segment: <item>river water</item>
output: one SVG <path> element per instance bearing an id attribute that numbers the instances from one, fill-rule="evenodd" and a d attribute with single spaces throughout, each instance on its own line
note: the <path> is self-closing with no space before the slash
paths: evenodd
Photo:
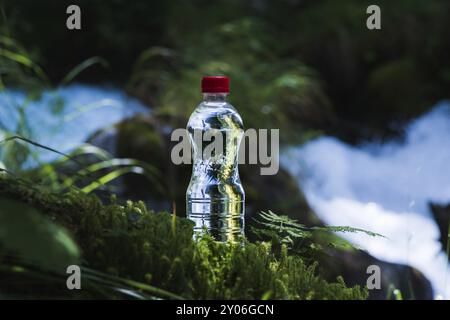
<path id="1" fill-rule="evenodd" d="M 52 91 L 45 91 L 39 99 L 29 100 L 24 92 L 15 90 L 7 90 L 0 92 L 0 129 L 12 132 L 19 132 L 23 130 L 22 135 L 34 141 L 62 152 L 69 152 L 85 142 L 95 131 L 109 127 L 123 119 L 139 113 L 149 113 L 149 109 L 137 100 L 126 95 L 123 91 L 113 87 L 74 84 L 69 86 L 58 88 Z M 60 155 L 44 150 L 39 150 L 39 161 L 53 161 Z M 31 168 L 36 162 L 31 160 L 24 165 Z M 23 109 L 24 118 L 20 116 L 19 109 Z"/>
<path id="2" fill-rule="evenodd" d="M 343 236 L 366 250 L 372 255 L 382 260 L 414 266 L 419 270 L 431 281 L 436 297 L 450 298 L 450 276 L 447 258 L 439 241 L 439 230 L 431 214 L 428 203 L 433 202 L 445 204 L 450 202 L 450 102 L 441 102 L 433 110 L 412 122 L 404 130 L 404 140 L 385 143 L 368 143 L 355 147 L 344 143 L 332 137 L 321 137 L 304 145 L 288 149 L 282 156 L 281 163 L 296 178 L 312 208 L 328 225 L 352 226 L 380 233 L 388 238 L 375 238 L 361 234 L 343 234 Z"/>

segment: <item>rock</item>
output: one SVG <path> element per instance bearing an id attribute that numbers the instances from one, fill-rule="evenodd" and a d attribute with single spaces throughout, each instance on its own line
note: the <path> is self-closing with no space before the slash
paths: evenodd
<path id="1" fill-rule="evenodd" d="M 400 290 L 403 299 L 407 300 L 411 299 L 424 300 L 433 299 L 433 292 L 431 284 L 421 272 L 414 268 L 406 265 L 385 262 L 377 259 L 365 252 L 360 250 L 345 251 L 337 250 L 330 253 L 330 255 L 320 261 L 321 271 L 331 279 L 341 275 L 345 280 L 346 285 L 350 286 L 357 285 L 366 286 L 367 280 L 373 272 L 367 272 L 367 268 L 372 265 L 380 266 L 381 275 L 381 288 L 369 290 L 369 299 L 374 300 L 394 299 L 393 290 L 396 289 Z"/>
<path id="2" fill-rule="evenodd" d="M 369 75 L 368 82 L 368 90 L 370 101 L 367 107 L 367 111 L 372 113 L 377 126 L 387 119 L 400 120 L 408 120 L 426 111 L 429 107 L 423 97 L 426 96 L 425 89 L 417 67 L 412 60 L 406 59 L 392 61 L 380 66 L 372 71 Z"/>
<path id="3" fill-rule="evenodd" d="M 450 204 L 444 205 L 434 204 L 430 203 L 429 205 L 432 213 L 440 231 L 440 241 L 445 251 L 449 254 L 448 250 L 447 250 L 450 231 Z M 450 255 L 449 258 L 450 260 Z"/>
<path id="4" fill-rule="evenodd" d="M 89 139 L 89 143 L 104 148 L 118 158 L 130 158 L 139 160 L 149 164 L 156 173 L 155 179 L 152 181 L 142 175 L 127 175 L 115 181 L 114 185 L 116 188 L 115 192 L 121 199 L 142 200 L 156 210 L 163 210 L 171 212 L 175 205 L 178 213 L 185 213 L 180 201 L 184 201 L 184 193 L 187 187 L 190 167 L 186 166 L 175 166 L 170 159 L 170 151 L 172 144 L 170 137 L 171 130 L 166 130 L 169 125 L 161 126 L 162 121 L 155 121 L 151 116 L 137 116 L 118 123 L 107 132 L 100 131 L 96 133 Z"/>

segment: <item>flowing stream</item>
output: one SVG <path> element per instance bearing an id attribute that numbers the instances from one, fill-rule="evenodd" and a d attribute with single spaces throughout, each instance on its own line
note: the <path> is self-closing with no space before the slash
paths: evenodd
<path id="1" fill-rule="evenodd" d="M 149 113 L 149 109 L 137 100 L 126 95 L 122 90 L 111 87 L 74 84 L 69 86 L 58 88 L 52 91 L 45 91 L 39 99 L 29 99 L 24 92 L 16 90 L 7 90 L 0 92 L 0 130 L 18 133 L 34 141 L 62 152 L 69 152 L 87 140 L 96 131 L 111 126 L 124 119 L 139 113 Z M 39 150 L 39 161 L 53 161 L 60 155 L 44 150 Z M 31 159 L 24 167 L 31 167 L 37 164 Z"/>
<path id="2" fill-rule="evenodd" d="M 450 298 L 450 271 L 447 258 L 439 240 L 439 231 L 428 206 L 429 202 L 445 204 L 450 203 L 450 102 L 441 102 L 430 112 L 410 123 L 405 129 L 403 140 L 384 143 L 369 143 L 355 147 L 344 143 L 332 137 L 322 137 L 301 146 L 288 149 L 281 155 L 281 164 L 296 177 L 310 205 L 328 225 L 352 226 L 380 233 L 388 238 L 376 238 L 361 234 L 343 234 L 343 236 L 366 250 L 375 257 L 390 262 L 408 264 L 420 270 L 431 282 L 436 297 Z"/>

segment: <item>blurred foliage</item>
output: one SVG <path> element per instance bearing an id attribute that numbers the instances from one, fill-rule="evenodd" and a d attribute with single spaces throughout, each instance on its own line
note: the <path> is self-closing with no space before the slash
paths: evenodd
<path id="1" fill-rule="evenodd" d="M 152 47 L 141 54 L 133 68 L 133 72 L 129 85 L 129 89 L 144 100 L 149 96 L 153 97 L 147 102 L 155 107 L 156 114 L 168 115 L 177 120 L 173 125 L 185 122 L 200 100 L 199 83 L 201 75 L 227 74 L 232 79 L 230 101 L 236 106 L 244 120 L 246 128 L 279 128 L 283 131 L 282 140 L 293 142 L 302 140 L 303 134 L 300 126 L 308 124 L 308 128 L 332 122 L 332 111 L 315 73 L 295 58 L 279 59 L 276 50 L 276 39 L 266 36 L 271 33 L 262 22 L 253 17 L 243 17 L 211 28 L 199 38 L 198 34 L 189 34 L 183 37 L 184 42 L 191 38 L 196 45 L 173 49 Z"/>
<path id="2" fill-rule="evenodd" d="M 275 299 L 364 299 L 368 293 L 358 287 L 348 288 L 340 277 L 336 283 L 328 283 L 315 273 L 316 264 L 306 264 L 300 256 L 289 254 L 284 246 L 278 254 L 274 254 L 269 243 L 218 243 L 208 236 L 193 240 L 192 222 L 166 213 L 156 213 L 148 210 L 142 202 L 131 202 L 121 205 L 112 197 L 110 204 L 103 205 L 95 195 L 88 195 L 73 188 L 66 193 L 52 193 L 41 187 L 20 180 L 3 177 L 0 180 L 0 195 L 4 198 L 27 203 L 55 222 L 70 229 L 81 250 L 85 266 L 96 269 L 116 277 L 136 280 L 187 298 L 220 299 L 259 299 L 263 297 Z M 5 211 L 1 210 L 2 221 L 9 224 Z M 27 252 L 16 252 L 17 255 L 27 258 Z M 38 241 L 31 233 L 27 241 Z M 20 207 L 9 209 L 15 213 L 24 208 Z M 40 215 L 35 210 L 32 215 Z M 0 253 L 4 255 L 3 245 Z M 35 297 L 40 297 L 37 291 Z"/>
<path id="3" fill-rule="evenodd" d="M 29 139 L 34 135 L 28 124 L 33 120 L 28 116 L 27 109 L 31 101 L 40 99 L 42 93 L 45 88 L 51 97 L 50 102 L 46 107 L 58 114 L 64 107 L 64 101 L 58 94 L 55 86 L 50 83 L 46 74 L 42 68 L 32 60 L 31 55 L 17 41 L 10 37 L 7 23 L 0 24 L 0 93 L 3 103 L 2 107 L 11 112 L 5 113 L 8 117 L 0 118 L 0 168 L 19 175 L 23 174 L 29 176 L 30 171 L 23 171 L 24 167 L 32 160 L 39 166 L 30 176 L 39 174 L 42 179 L 51 185 L 60 187 L 56 172 L 60 170 L 60 166 L 70 160 L 72 165 L 78 165 L 79 172 L 66 173 L 64 185 L 69 186 L 75 183 L 77 178 L 90 178 L 90 185 L 84 187 L 89 192 L 104 185 L 120 176 L 130 172 L 142 174 L 153 182 L 157 179 L 157 173 L 151 166 L 132 159 L 115 159 L 94 146 L 87 147 L 86 145 L 76 148 L 71 155 L 67 155 Z M 67 85 L 86 69 L 96 64 L 107 65 L 105 61 L 98 57 L 91 57 L 74 67 L 61 81 L 59 85 Z M 59 154 L 63 159 L 51 164 L 42 163 L 39 158 L 40 153 L 38 149 L 42 149 Z M 23 101 L 11 94 L 8 88 L 14 88 L 17 86 L 26 92 L 26 96 Z M 100 161 L 94 164 L 82 163 L 80 158 L 89 154 L 98 156 Z M 100 172 L 104 175 L 98 175 L 93 179 L 94 174 Z M 61 125 L 65 120 L 61 116 Z M 79 109 L 83 112 L 83 106 Z"/>
<path id="4" fill-rule="evenodd" d="M 30 263 L 36 264 L 41 266 L 48 270 L 58 270 L 70 265 L 79 263 L 79 249 L 65 230 L 57 226 L 46 218 L 36 212 L 31 208 L 22 203 L 10 200 L 0 199 L 0 242 L 2 251 L 10 251 L 27 258 Z M 45 250 L 46 254 L 42 255 Z"/>
<path id="5" fill-rule="evenodd" d="M 21 170 L 30 159 L 40 163 L 39 154 L 32 149 L 32 145 L 39 147 L 45 147 L 29 140 L 34 134 L 30 127 L 30 121 L 33 121 L 28 114 L 28 107 L 31 102 L 41 98 L 43 90 L 47 90 L 47 94 L 50 96 L 49 103 L 46 107 L 57 115 L 63 110 L 65 101 L 57 94 L 57 86 L 66 85 L 72 81 L 81 73 L 88 68 L 96 64 L 107 66 L 106 61 L 98 57 L 89 58 L 72 68 L 57 85 L 53 85 L 44 71 L 32 58 L 32 54 L 26 51 L 15 39 L 11 37 L 9 27 L 3 16 L 0 26 L 0 94 L 4 116 L 0 120 L 0 155 L 0 167 L 15 171 Z M 14 95 L 11 89 L 22 89 L 25 93 L 25 98 L 21 99 Z M 26 143 L 15 143 L 7 144 L 6 142 L 16 139 Z M 61 117 L 61 126 L 67 120 Z M 84 112 L 82 106 L 79 112 Z M 57 150 L 49 150 L 57 153 Z"/>
<path id="6" fill-rule="evenodd" d="M 128 85 L 129 90 L 160 112 L 185 119 L 199 99 L 199 80 L 203 74 L 229 74 L 232 78 L 232 101 L 241 112 L 247 127 L 282 128 L 282 140 L 290 142 L 309 138 L 300 133 L 301 128 L 334 134 L 353 143 L 364 138 L 383 137 L 398 132 L 400 123 L 425 111 L 440 99 L 448 98 L 450 71 L 448 56 L 450 41 L 448 36 L 450 4 L 447 0 L 422 1 L 418 0 L 377 1 L 382 10 L 382 31 L 368 31 L 366 25 L 368 0 L 307 0 L 253 1 L 221 0 L 212 2 L 203 0 L 179 1 L 134 1 L 132 6 L 126 0 L 112 0 L 106 5 L 100 0 L 57 1 L 41 0 L 39 7 L 26 0 L 4 1 L 4 20 L 20 41 L 32 49 L 32 56 L 44 66 L 53 82 L 60 81 L 72 66 L 92 56 L 101 56 L 110 62 L 111 68 L 106 73 L 97 68 L 89 69 L 80 79 L 87 81 L 111 81 Z M 65 28 L 65 7 L 75 3 L 82 8 L 82 30 L 70 31 Z"/>
<path id="7" fill-rule="evenodd" d="M 92 145 L 87 144 L 81 145 L 73 150 L 70 154 L 66 154 L 59 151 L 26 138 L 19 136 L 10 136 L 0 142 L 1 150 L 6 151 L 6 159 L 10 158 L 8 154 L 9 149 L 3 147 L 13 144 L 32 146 L 38 149 L 43 149 L 55 153 L 62 157 L 51 163 L 42 163 L 33 169 L 25 170 L 20 170 L 13 166 L 6 166 L 6 168 L 0 168 L 0 170 L 16 177 L 25 177 L 36 181 L 50 189 L 59 191 L 74 187 L 78 187 L 83 192 L 88 193 L 98 190 L 113 191 L 110 187 L 110 183 L 124 175 L 132 173 L 140 176 L 151 183 L 154 188 L 154 192 L 164 192 L 163 184 L 160 172 L 157 168 L 152 165 L 145 162 L 134 159 L 126 158 L 115 158 L 106 151 Z M 9 164 L 6 161 L 4 165 Z M 13 157 L 18 155 L 14 154 Z"/>

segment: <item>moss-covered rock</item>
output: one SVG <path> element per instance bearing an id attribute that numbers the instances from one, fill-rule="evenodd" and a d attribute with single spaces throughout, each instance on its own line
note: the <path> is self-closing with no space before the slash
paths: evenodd
<path id="1" fill-rule="evenodd" d="M 63 194 L 51 193 L 44 189 L 19 180 L 1 177 L 0 182 L 0 196 L 27 204 L 71 231 L 81 250 L 86 266 L 115 275 L 147 283 L 187 298 L 206 299 L 260 299 L 264 296 L 276 299 L 364 299 L 368 293 L 358 287 L 348 288 L 340 277 L 336 283 L 329 283 L 317 275 L 315 264 L 306 264 L 300 256 L 288 254 L 286 250 L 282 250 L 278 255 L 272 253 L 270 245 L 266 243 L 217 243 L 207 236 L 193 241 L 192 222 L 166 213 L 156 213 L 147 209 L 143 203 L 129 201 L 123 205 L 116 202 L 113 197 L 111 203 L 105 205 L 94 195 L 87 195 L 75 189 Z"/>

